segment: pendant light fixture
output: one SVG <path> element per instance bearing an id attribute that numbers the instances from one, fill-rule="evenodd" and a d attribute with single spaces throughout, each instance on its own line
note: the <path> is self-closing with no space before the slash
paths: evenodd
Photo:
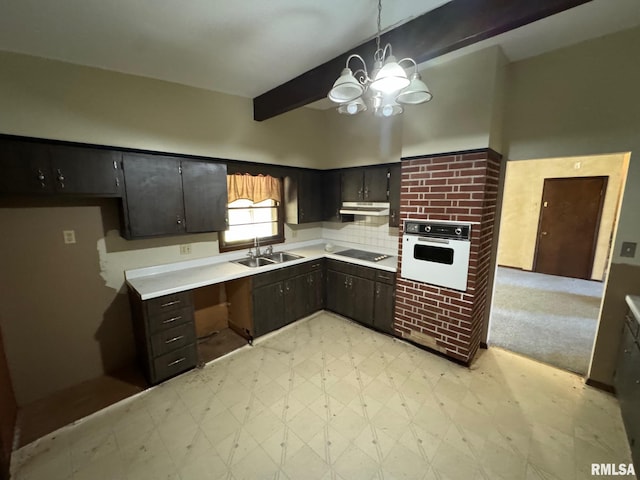
<path id="1" fill-rule="evenodd" d="M 366 63 L 360 55 L 352 54 L 348 57 L 345 67 L 329 92 L 328 98 L 339 105 L 337 109 L 339 113 L 353 115 L 368 109 L 368 102 L 376 116 L 389 117 L 403 112 L 403 104 L 419 104 L 431 100 L 432 95 L 417 70 L 417 63 L 411 58 L 404 58 L 399 61 L 393 56 L 391 45 L 387 44 L 384 48 L 380 48 L 382 0 L 378 0 L 378 8 L 376 46 L 372 75 L 369 76 Z M 354 72 L 348 67 L 352 59 L 359 59 L 363 66 Z M 413 63 L 413 71 L 409 77 L 405 70 L 400 64 L 404 62 Z"/>

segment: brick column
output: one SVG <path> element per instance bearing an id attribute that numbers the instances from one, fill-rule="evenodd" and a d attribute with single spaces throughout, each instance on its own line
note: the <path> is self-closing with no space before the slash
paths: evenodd
<path id="1" fill-rule="evenodd" d="M 394 329 L 399 336 L 437 351 L 464 363 L 471 363 L 479 347 L 485 315 L 488 277 L 492 246 L 498 186 L 502 157 L 491 149 L 472 152 L 421 157 L 402 161 L 402 176 L 400 218 L 400 233 L 407 219 L 471 222 L 471 248 L 468 283 L 466 292 L 440 287 L 401 278 L 402 237 L 399 238 L 399 254 Z"/>

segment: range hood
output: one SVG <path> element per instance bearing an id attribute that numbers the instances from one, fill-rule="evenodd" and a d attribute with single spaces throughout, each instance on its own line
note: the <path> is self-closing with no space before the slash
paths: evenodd
<path id="1" fill-rule="evenodd" d="M 388 202 L 343 202 L 342 206 L 339 212 L 341 214 L 363 215 L 370 216 L 388 216 L 390 206 Z"/>

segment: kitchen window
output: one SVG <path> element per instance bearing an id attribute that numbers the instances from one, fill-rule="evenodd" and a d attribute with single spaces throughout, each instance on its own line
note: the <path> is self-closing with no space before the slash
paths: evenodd
<path id="1" fill-rule="evenodd" d="M 282 181 L 278 178 L 260 175 L 256 176 L 245 174 L 227 175 L 228 197 L 228 230 L 219 234 L 219 244 L 221 252 L 243 249 L 253 247 L 256 237 L 261 246 L 284 242 L 284 224 L 282 204 Z"/>

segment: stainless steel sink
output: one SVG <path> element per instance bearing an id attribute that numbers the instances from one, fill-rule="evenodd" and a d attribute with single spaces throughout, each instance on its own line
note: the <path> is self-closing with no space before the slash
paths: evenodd
<path id="1" fill-rule="evenodd" d="M 276 263 L 281 263 L 302 258 L 304 257 L 286 252 L 276 252 L 272 254 L 262 258 L 266 258 Z"/>
<path id="2" fill-rule="evenodd" d="M 267 256 L 262 256 L 254 258 L 247 258 L 231 261 L 234 263 L 240 264 L 248 267 L 255 268 L 262 266 L 282 263 L 302 258 L 301 256 L 293 254 L 286 252 L 276 252 L 272 254 Z"/>
<path id="3" fill-rule="evenodd" d="M 233 261 L 233 263 L 237 263 L 245 266 L 254 268 L 267 265 L 272 265 L 278 262 L 276 262 L 264 257 L 259 257 L 255 258 L 247 258 Z"/>

